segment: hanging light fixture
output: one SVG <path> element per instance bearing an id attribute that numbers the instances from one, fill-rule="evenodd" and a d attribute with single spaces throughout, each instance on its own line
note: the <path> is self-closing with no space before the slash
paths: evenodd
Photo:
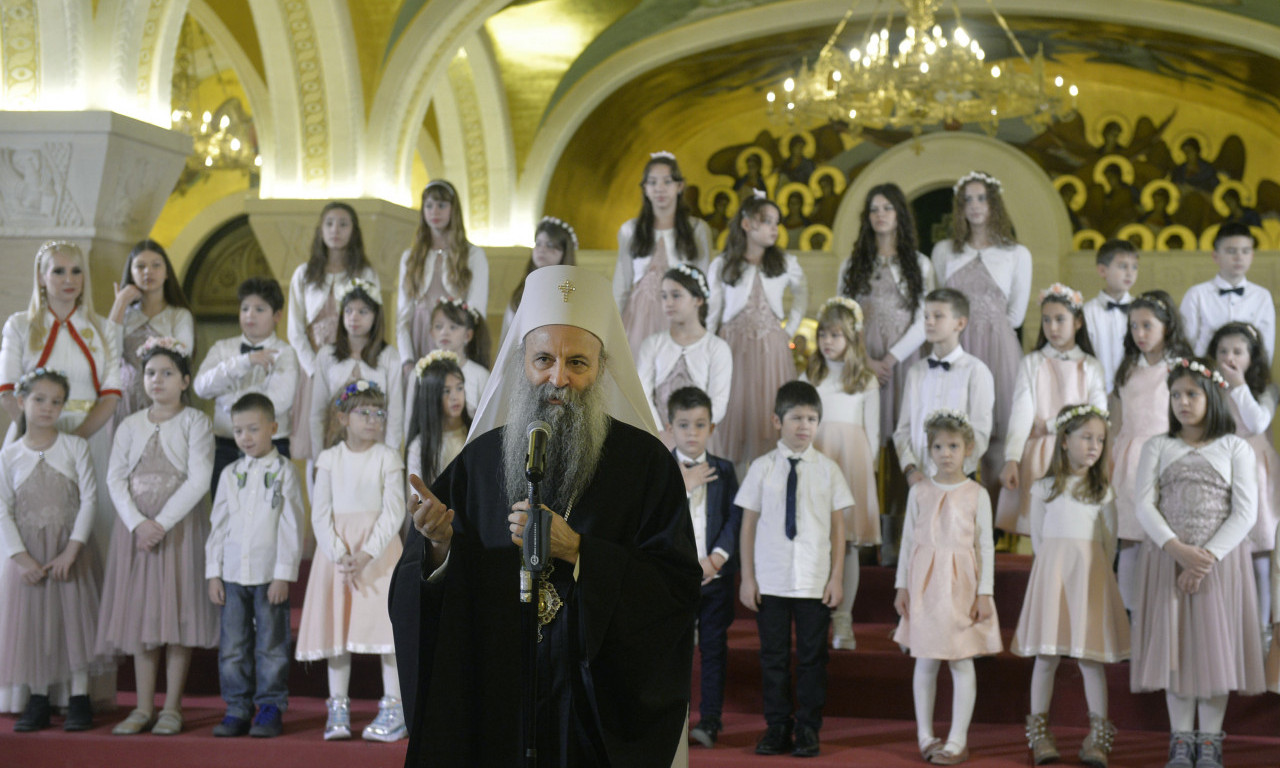
<path id="1" fill-rule="evenodd" d="M 893 12 L 887 13 L 878 29 L 874 13 L 858 43 L 843 51 L 836 45 L 858 4 L 856 0 L 812 63 L 805 59 L 796 74 L 783 82 L 781 99 L 773 90 L 767 93 L 768 112 L 794 123 L 798 115 L 810 119 L 844 122 L 852 129 L 909 129 L 918 136 L 926 126 L 937 125 L 954 130 L 966 123 L 977 123 L 989 134 L 995 134 L 1001 119 L 1020 118 L 1033 127 L 1043 127 L 1074 112 L 1078 88 L 1060 76 L 1049 81 L 1045 73 L 1042 49 L 1029 58 L 998 11 L 991 9 L 1014 50 L 1031 71 L 1025 72 L 986 62 L 986 52 L 968 32 L 954 0 L 954 27 L 947 33 L 934 19 L 942 0 L 896 0 L 905 10 L 905 28 L 900 38 L 892 32 Z"/>
<path id="2" fill-rule="evenodd" d="M 236 169 L 256 173 L 261 164 L 253 122 L 238 98 L 232 95 L 221 66 L 216 60 L 212 42 L 195 21 L 187 16 L 182 28 L 173 74 L 171 128 L 192 135 L 194 147 L 187 164 L 197 169 Z M 207 56 L 206 69 L 215 78 L 219 93 L 216 104 L 206 105 L 201 95 L 201 69 L 196 60 L 201 51 Z"/>

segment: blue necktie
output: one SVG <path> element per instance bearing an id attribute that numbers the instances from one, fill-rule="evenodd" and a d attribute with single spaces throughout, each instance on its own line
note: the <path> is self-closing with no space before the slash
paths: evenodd
<path id="1" fill-rule="evenodd" d="M 796 522 L 796 498 L 798 482 L 797 465 L 801 459 L 797 458 L 788 458 L 790 465 L 787 481 L 785 519 L 785 531 L 788 539 L 794 539 L 797 531 Z"/>

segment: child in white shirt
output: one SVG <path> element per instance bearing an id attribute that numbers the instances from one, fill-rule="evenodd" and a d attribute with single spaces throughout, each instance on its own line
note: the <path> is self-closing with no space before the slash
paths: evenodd
<path id="1" fill-rule="evenodd" d="M 1273 297 L 1266 287 L 1250 282 L 1245 278 L 1253 260 L 1256 238 L 1246 225 L 1238 223 L 1225 223 L 1218 229 L 1214 239 L 1213 259 L 1219 272 L 1209 281 L 1192 286 L 1185 294 L 1180 307 L 1186 336 L 1197 356 L 1205 356 L 1213 331 L 1229 322 L 1238 321 L 1253 323 L 1261 335 L 1268 359 L 1275 359 L 1275 310 Z"/>
<path id="2" fill-rule="evenodd" d="M 1099 249 L 1096 256 L 1097 271 L 1104 281 L 1104 290 L 1084 304 L 1085 325 L 1096 357 L 1103 367 L 1105 378 L 1105 389 L 1108 394 L 1112 392 L 1116 372 L 1124 356 L 1124 338 L 1128 330 L 1128 306 L 1132 299 L 1129 290 L 1137 280 L 1139 256 L 1136 247 L 1127 240 L 1113 239 L 1105 242 Z"/>

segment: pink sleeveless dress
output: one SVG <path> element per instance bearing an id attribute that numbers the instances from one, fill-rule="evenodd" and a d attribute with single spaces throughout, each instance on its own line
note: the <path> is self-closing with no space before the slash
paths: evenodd
<path id="1" fill-rule="evenodd" d="M 668 326 L 660 297 L 662 277 L 670 269 L 664 238 L 655 234 L 655 249 L 645 273 L 632 287 L 626 306 L 622 314 L 622 320 L 633 356 L 638 355 L 640 344 L 650 335 L 667 330 Z"/>
<path id="2" fill-rule="evenodd" d="M 290 437 L 290 454 L 293 459 L 310 460 L 316 458 L 312 455 L 310 420 L 307 415 L 311 413 L 312 385 L 312 377 L 299 367 L 298 376 L 298 385 L 292 409 L 293 421 Z M 307 324 L 307 333 L 313 352 L 318 352 L 324 345 L 335 343 L 339 318 L 338 308 L 331 284 L 329 295 L 316 316 Z"/>
<path id="3" fill-rule="evenodd" d="M 667 419 L 668 407 L 668 402 L 672 393 L 682 388 L 695 385 L 693 380 L 689 373 L 686 357 L 682 354 L 677 361 L 665 379 L 654 388 L 653 401 L 661 420 L 661 429 L 658 436 L 668 449 L 675 448 L 675 439 Z"/>
<path id="4" fill-rule="evenodd" d="M 216 647 L 219 636 L 219 613 L 208 598 L 205 580 L 205 543 L 211 529 L 206 497 L 167 533 L 152 551 L 138 550 L 134 535 L 118 516 L 114 527 L 104 584 L 96 652 L 109 655 L 131 655 L 168 644 L 192 647 Z M 158 426 L 129 477 L 130 494 L 139 510 L 147 519 L 154 519 L 187 476 L 184 470 L 174 467 L 162 450 Z"/>
<path id="5" fill-rule="evenodd" d="M 979 255 L 953 273 L 946 281 L 946 286 L 964 292 L 970 304 L 970 315 L 967 327 L 960 335 L 961 346 L 988 366 L 993 378 L 995 402 L 989 448 L 980 461 L 980 478 L 995 500 L 998 495 L 1000 474 L 1005 462 L 1005 443 L 1018 365 L 1022 357 L 1022 349 L 1007 317 L 1008 297 L 996 283 Z"/>
<path id="6" fill-rule="evenodd" d="M 83 546 L 65 582 L 48 576 L 35 587 L 24 584 L 19 567 L 11 559 L 2 564 L 9 592 L 0 604 L 0 685 L 47 686 L 68 680 L 75 671 L 102 672 L 107 661 L 94 652 L 100 602 L 100 570 L 94 546 Z M 40 564 L 48 563 L 67 547 L 80 504 L 80 488 L 70 479 L 42 460 L 15 492 L 14 520 L 26 551 Z"/>
<path id="7" fill-rule="evenodd" d="M 864 311 L 864 341 L 868 356 L 872 359 L 880 359 L 888 353 L 893 345 L 899 341 L 915 319 L 908 298 L 903 295 L 888 266 L 878 265 L 871 278 L 869 293 L 854 297 Z M 880 431 L 883 447 L 892 445 L 892 435 L 896 426 L 902 403 L 902 391 L 907 371 L 911 365 L 921 358 L 921 350 L 917 349 L 914 353 L 894 365 L 889 381 L 880 388 Z"/>
<path id="8" fill-rule="evenodd" d="M 728 407 L 722 424 L 718 426 L 712 437 L 714 454 L 728 458 L 739 468 L 772 449 L 777 441 L 777 432 L 773 429 L 771 418 L 778 389 L 785 383 L 796 378 L 788 337 L 765 297 L 761 274 L 757 269 L 746 305 L 734 318 L 721 326 L 719 334 L 731 347 L 733 358 L 733 370 Z"/>
<path id="9" fill-rule="evenodd" d="M 1280 458 L 1272 442 L 1269 429 L 1260 434 L 1248 434 L 1242 429 L 1239 410 L 1234 398 L 1226 398 L 1237 427 L 1236 434 L 1246 440 L 1253 449 L 1257 458 L 1258 518 L 1248 537 L 1254 552 L 1270 552 L 1274 547 L 1277 528 L 1277 495 L 1280 491 L 1277 487 L 1277 470 L 1280 466 Z M 1279 616 L 1272 620 L 1280 620 Z"/>
<path id="10" fill-rule="evenodd" d="M 1169 396 L 1167 383 L 1168 367 L 1164 361 L 1148 367 L 1135 367 L 1130 371 L 1127 381 L 1117 389 L 1121 405 L 1121 425 L 1113 443 L 1111 483 L 1115 492 L 1118 524 L 1118 537 L 1123 540 L 1140 541 L 1147 537 L 1136 517 L 1137 496 L 1136 477 L 1142 449 L 1148 439 L 1154 436 L 1167 433 L 1169 428 L 1168 418 Z"/>
<path id="11" fill-rule="evenodd" d="M 1046 357 L 1037 370 L 1035 386 L 1035 416 L 1030 437 L 1026 441 L 1019 464 L 1019 484 L 1017 490 L 1001 489 L 996 510 L 995 527 L 1015 534 L 1030 535 L 1029 519 L 1030 491 L 1032 484 L 1043 477 L 1048 469 L 1055 445 L 1055 435 L 1046 427 L 1065 405 L 1089 403 L 1086 380 L 1085 359 L 1073 361 Z"/>
<path id="12" fill-rule="evenodd" d="M 980 575 L 975 549 L 977 494 L 985 491 L 978 483 L 970 481 L 952 490 L 943 490 L 928 480 L 915 486 L 918 511 L 908 563 L 909 616 L 902 617 L 893 635 L 894 641 L 909 649 L 911 656 L 918 658 L 956 660 L 999 653 L 1003 647 L 996 613 L 981 623 L 968 618 L 977 594 Z"/>

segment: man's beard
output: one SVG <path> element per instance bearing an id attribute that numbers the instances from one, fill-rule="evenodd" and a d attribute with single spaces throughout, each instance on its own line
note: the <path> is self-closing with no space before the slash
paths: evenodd
<path id="1" fill-rule="evenodd" d="M 548 507 L 564 515 L 569 504 L 579 499 L 594 475 L 611 421 L 605 409 L 600 378 L 581 392 L 568 387 L 557 388 L 548 383 L 535 386 L 520 374 L 518 387 L 511 399 L 503 440 L 504 475 L 509 503 L 527 499 L 526 456 L 528 448 L 527 425 L 540 419 L 551 426 L 546 455 L 545 479 L 541 486 L 541 501 Z M 547 401 L 553 398 L 562 403 L 556 406 Z"/>

